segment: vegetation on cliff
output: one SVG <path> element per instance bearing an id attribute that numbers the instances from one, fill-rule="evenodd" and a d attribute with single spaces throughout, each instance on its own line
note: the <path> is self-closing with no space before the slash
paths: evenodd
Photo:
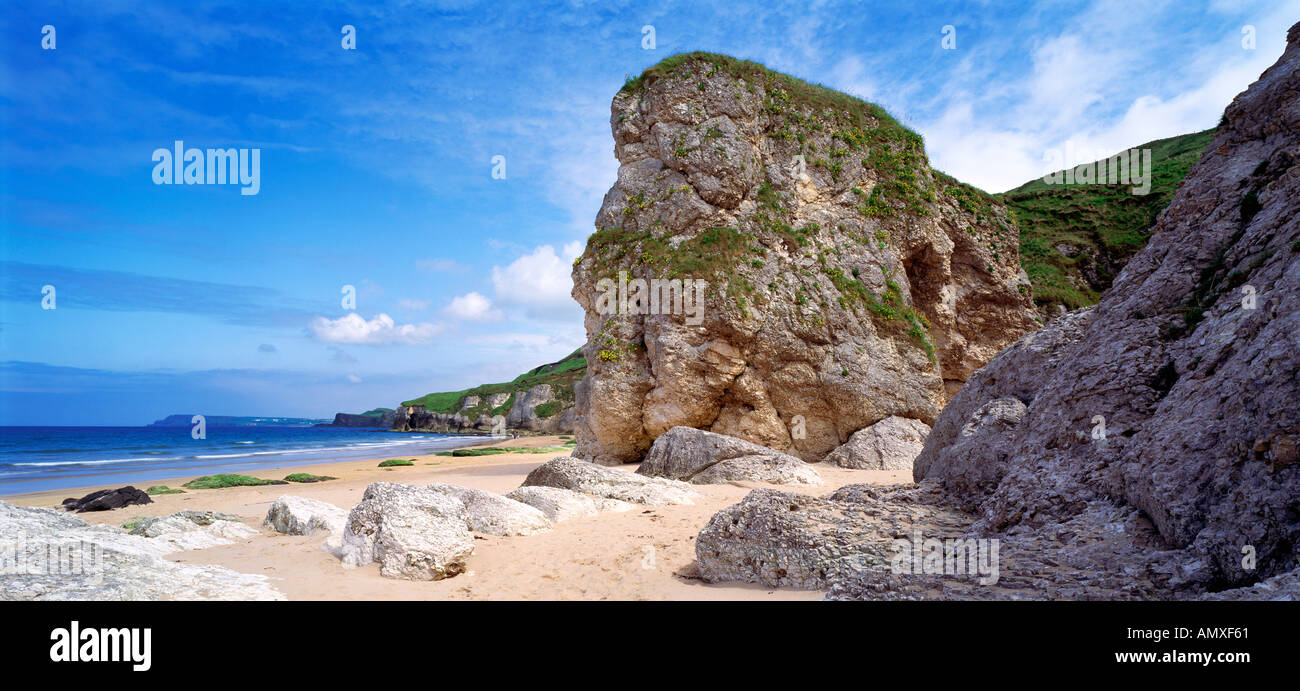
<path id="1" fill-rule="evenodd" d="M 1146 195 L 1133 195 L 1130 184 L 1049 185 L 1040 178 L 995 196 L 1009 208 L 1020 229 L 1021 262 L 1032 283 L 1035 301 L 1040 307 L 1073 309 L 1096 303 L 1126 262 L 1146 244 L 1157 217 L 1168 205 L 1180 183 L 1216 133 L 1213 129 L 1150 142 L 1133 148 L 1152 150 L 1151 190 Z"/>
<path id="2" fill-rule="evenodd" d="M 550 385 L 557 400 L 565 407 L 572 404 L 574 397 L 573 386 L 586 372 L 586 361 L 579 349 L 559 361 L 542 365 L 520 375 L 510 382 L 482 385 L 458 391 L 430 393 L 415 399 L 402 402 L 402 406 L 423 406 L 427 412 L 449 414 L 459 412 L 468 417 L 475 418 L 479 415 L 506 415 L 510 410 L 516 396 L 540 384 Z M 497 394 L 510 394 L 509 398 L 503 403 L 495 407 L 490 404 L 490 397 Z M 478 403 L 462 411 L 461 407 L 466 398 L 476 395 Z M 559 409 L 548 409 L 553 416 Z"/>

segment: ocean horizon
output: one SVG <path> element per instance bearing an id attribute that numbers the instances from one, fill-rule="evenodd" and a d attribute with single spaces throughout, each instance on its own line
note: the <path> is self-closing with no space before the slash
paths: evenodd
<path id="1" fill-rule="evenodd" d="M 125 426 L 0 426 L 0 496 L 64 488 L 141 483 L 180 476 L 240 472 L 256 473 L 259 469 L 386 457 L 421 455 L 467 446 L 485 437 L 474 435 L 392 432 L 384 428 L 208 425 L 205 439 L 192 439 L 190 427 Z"/>

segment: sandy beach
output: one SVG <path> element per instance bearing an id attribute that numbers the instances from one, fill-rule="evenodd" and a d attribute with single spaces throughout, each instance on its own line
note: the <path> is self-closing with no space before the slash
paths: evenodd
<path id="1" fill-rule="evenodd" d="M 172 561 L 219 565 L 244 573 L 266 575 L 290 600 L 818 600 L 824 593 L 736 584 L 706 584 L 694 578 L 694 539 L 715 512 L 742 499 L 750 490 L 771 485 L 751 482 L 699 486 L 705 497 L 693 505 L 642 507 L 623 513 L 611 512 L 557 523 L 552 531 L 537 535 L 510 537 L 475 535 L 476 549 L 468 561 L 469 572 L 443 581 L 417 582 L 381 577 L 377 564 L 348 569 L 319 548 L 325 536 L 286 536 L 261 527 L 267 510 L 278 496 L 289 494 L 312 498 L 349 508 L 359 502 L 367 485 L 379 481 L 419 484 L 442 482 L 502 493 L 518 487 L 531 469 L 568 451 L 531 454 L 520 453 L 478 457 L 412 456 L 414 467 L 378 468 L 379 459 L 264 469 L 249 475 L 277 479 L 296 471 L 337 477 L 322 483 L 223 488 L 155 496 L 153 504 L 79 515 L 90 523 L 120 524 L 133 517 L 164 515 L 185 509 L 212 510 L 235 514 L 262 534 L 245 542 L 169 555 Z M 818 487 L 779 487 L 806 494 L 825 495 L 844 485 L 863 482 L 886 484 L 911 481 L 907 471 L 852 470 L 818 466 L 825 483 Z M 103 485 L 6 496 L 3 500 L 26 506 L 58 507 L 64 498 L 85 495 Z M 499 441 L 496 446 L 533 447 L 560 446 L 564 441 L 555 435 Z M 190 476 L 148 482 L 177 488 L 196 476 Z"/>

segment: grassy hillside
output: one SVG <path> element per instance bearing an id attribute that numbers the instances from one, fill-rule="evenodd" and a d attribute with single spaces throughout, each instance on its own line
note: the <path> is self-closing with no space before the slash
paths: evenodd
<path id="1" fill-rule="evenodd" d="M 1153 173 L 1150 193 L 1139 197 L 1131 194 L 1130 185 L 1049 185 L 1039 179 L 995 196 L 1007 205 L 1020 228 L 1021 263 L 1033 284 L 1035 302 L 1041 307 L 1053 308 L 1057 304 L 1072 309 L 1096 303 L 1126 261 L 1145 245 L 1156 216 L 1168 205 L 1176 189 L 1216 133 L 1213 129 L 1151 142 L 1133 148 L 1152 150 Z"/>
<path id="2" fill-rule="evenodd" d="M 574 401 L 573 385 L 585 375 L 586 361 L 579 349 L 557 362 L 542 365 L 520 375 L 510 382 L 481 385 L 460 391 L 431 393 L 412 400 L 401 402 L 403 406 L 421 405 L 429 412 L 452 413 L 459 411 L 462 403 L 467 396 L 476 395 L 480 397 L 480 403 L 464 412 L 470 418 L 480 414 L 493 415 L 506 415 L 514 402 L 515 394 L 521 393 L 538 384 L 550 384 L 557 398 L 566 405 Z M 509 393 L 511 397 L 495 409 L 488 405 L 487 396 L 499 393 Z M 538 416 L 547 417 L 545 413 L 556 414 L 562 407 L 558 405 L 544 404 L 537 409 Z"/>
<path id="3" fill-rule="evenodd" d="M 362 417 L 378 419 L 382 418 L 384 414 L 393 412 L 393 409 L 388 408 L 378 407 L 359 414 Z"/>

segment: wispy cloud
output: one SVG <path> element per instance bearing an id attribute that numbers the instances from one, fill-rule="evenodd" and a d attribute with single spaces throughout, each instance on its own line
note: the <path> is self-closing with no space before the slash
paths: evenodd
<path id="1" fill-rule="evenodd" d="M 389 315 L 381 313 L 368 320 L 353 312 L 337 319 L 330 319 L 319 316 L 314 318 L 308 327 L 310 332 L 317 340 L 327 343 L 380 345 L 414 344 L 426 344 L 446 329 L 445 325 L 426 322 L 405 324 L 397 324 Z"/>
<path id="2" fill-rule="evenodd" d="M 52 285 L 56 289 L 57 309 L 90 309 L 94 310 L 191 314 L 212 317 L 233 324 L 256 325 L 289 325 L 305 323 L 322 304 L 293 298 L 271 288 L 219 283 L 107 270 L 83 269 L 5 261 L 0 263 L 0 300 L 37 304 L 41 300 L 41 286 Z"/>

